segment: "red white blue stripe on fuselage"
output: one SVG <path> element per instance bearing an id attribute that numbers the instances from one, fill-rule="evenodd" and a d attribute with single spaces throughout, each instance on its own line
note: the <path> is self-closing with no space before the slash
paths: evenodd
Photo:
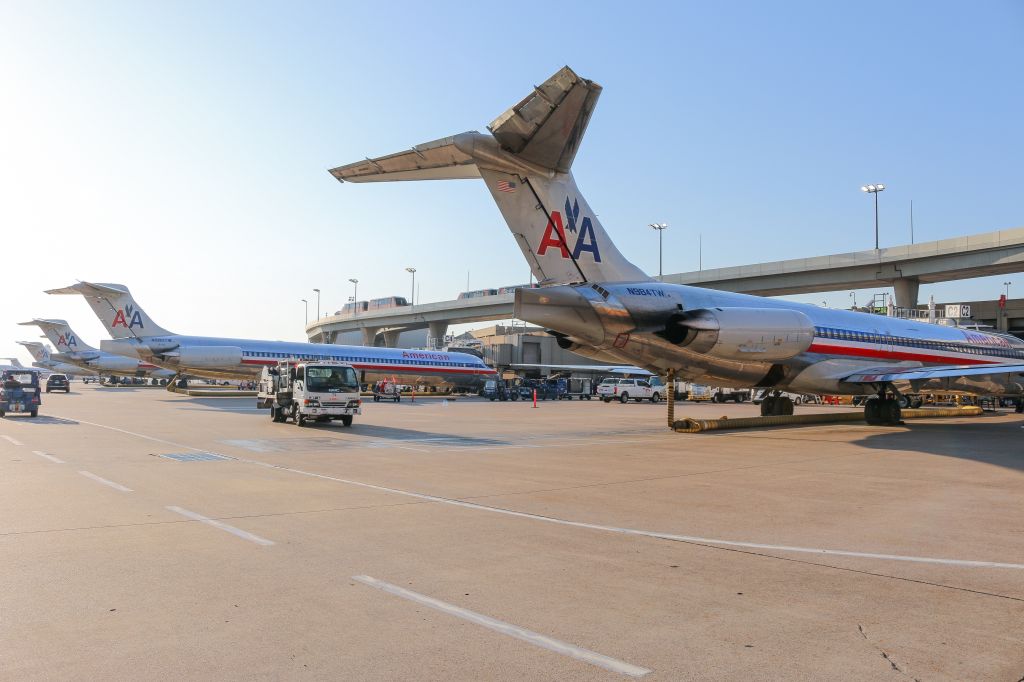
<path id="1" fill-rule="evenodd" d="M 1003 338 L 983 333 L 965 333 L 963 340 L 916 338 L 891 334 L 833 327 L 816 326 L 814 340 L 807 352 L 830 356 L 877 359 L 892 362 L 920 362 L 926 364 L 949 365 L 996 365 L 1024 361 L 1024 346 L 1012 345 Z"/>

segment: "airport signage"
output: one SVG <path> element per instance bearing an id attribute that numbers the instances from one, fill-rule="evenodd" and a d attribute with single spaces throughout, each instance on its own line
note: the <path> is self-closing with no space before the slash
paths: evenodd
<path id="1" fill-rule="evenodd" d="M 945 306 L 945 318 L 971 318 L 971 309 L 970 305 L 963 304 L 950 304 Z"/>

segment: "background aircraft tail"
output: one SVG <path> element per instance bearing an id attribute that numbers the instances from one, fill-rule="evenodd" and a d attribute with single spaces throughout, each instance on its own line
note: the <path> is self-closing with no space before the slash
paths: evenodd
<path id="1" fill-rule="evenodd" d="M 0 358 L 1 359 L 9 361 L 11 366 L 17 368 L 24 368 L 24 367 L 18 358 L 11 357 L 9 358 Z"/>
<path id="2" fill-rule="evenodd" d="M 570 170 L 602 87 L 579 76 L 565 66 L 521 101 L 492 122 L 489 135 L 471 131 L 419 146 L 408 151 L 338 167 L 329 171 L 340 181 L 357 182 L 465 178 L 482 177 L 540 284 L 592 281 L 646 281 L 650 279 L 619 252 L 577 187 Z"/>
<path id="3" fill-rule="evenodd" d="M 18 341 L 17 343 L 25 347 L 36 362 L 46 362 L 50 360 L 50 352 L 48 347 L 39 342 L 32 342 Z"/>
<path id="4" fill-rule="evenodd" d="M 95 351 L 96 349 L 83 341 L 78 336 L 70 327 L 65 320 L 57 319 L 45 319 L 37 318 L 28 322 L 18 323 L 22 325 L 33 325 L 39 327 L 46 337 L 60 353 L 79 353 L 87 351 Z"/>
<path id="5" fill-rule="evenodd" d="M 115 339 L 165 335 L 170 335 L 170 332 L 157 325 L 135 301 L 127 287 L 119 284 L 104 284 L 84 282 L 79 282 L 68 287 L 46 291 L 50 294 L 78 294 L 84 296 L 94 312 L 104 324 L 111 337 Z"/>

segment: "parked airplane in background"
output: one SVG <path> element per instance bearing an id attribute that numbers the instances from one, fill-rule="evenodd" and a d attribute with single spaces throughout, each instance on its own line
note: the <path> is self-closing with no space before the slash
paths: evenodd
<path id="1" fill-rule="evenodd" d="M 866 403 L 865 416 L 873 425 L 899 422 L 899 392 L 1024 395 L 1024 343 L 1015 337 L 922 323 L 871 314 L 827 309 L 761 297 L 656 282 L 621 255 L 577 187 L 570 169 L 602 87 L 581 78 L 566 66 L 491 123 L 488 134 L 466 132 L 384 157 L 364 160 L 330 170 L 339 181 L 356 182 L 404 180 L 483 178 L 541 287 L 516 290 L 515 317 L 549 328 L 563 348 L 610 363 L 637 364 L 658 373 L 675 372 L 679 378 L 717 386 L 763 387 L 800 393 L 879 395 Z M 762 414 L 791 414 L 793 402 L 779 394 L 762 403 Z"/>
<path id="2" fill-rule="evenodd" d="M 59 352 L 50 359 L 71 364 L 94 373 L 131 377 L 138 376 L 149 376 L 159 379 L 172 379 L 175 373 L 159 367 L 149 362 L 143 362 L 136 358 L 124 357 L 98 349 L 86 343 L 73 331 L 65 320 L 36 318 L 31 321 L 18 324 L 39 327 Z"/>
<path id="3" fill-rule="evenodd" d="M 96 376 L 97 372 L 94 370 L 84 369 L 78 366 L 68 363 L 61 362 L 53 359 L 49 348 L 42 343 L 33 341 L 32 342 L 20 341 L 18 343 L 26 348 L 34 359 L 33 366 L 47 370 L 51 372 L 64 374 L 68 376 Z"/>
<path id="4" fill-rule="evenodd" d="M 399 379 L 405 383 L 450 384 L 474 389 L 497 374 L 481 358 L 467 353 L 425 351 L 355 346 L 192 336 L 174 334 L 157 325 L 133 299 L 128 289 L 122 285 L 80 282 L 68 287 L 46 291 L 52 294 L 80 294 L 84 297 L 115 340 L 101 342 L 102 349 L 128 357 L 136 357 L 182 374 L 214 378 L 251 379 L 260 375 L 263 366 L 276 364 L 280 360 L 334 360 L 349 363 L 359 372 L 364 382 Z"/>

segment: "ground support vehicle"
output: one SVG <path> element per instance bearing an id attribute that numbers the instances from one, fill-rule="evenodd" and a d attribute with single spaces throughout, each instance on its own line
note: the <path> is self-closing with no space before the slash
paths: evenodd
<path id="1" fill-rule="evenodd" d="M 712 401 L 718 403 L 724 403 L 730 401 L 737 403 L 741 403 L 751 399 L 751 389 L 720 388 L 713 389 L 712 394 Z"/>
<path id="2" fill-rule="evenodd" d="M 558 399 L 557 386 L 550 382 L 544 380 L 534 379 L 526 379 L 520 384 L 519 391 L 519 398 L 526 400 L 532 400 L 534 397 L 534 391 L 536 391 L 536 400 Z"/>
<path id="3" fill-rule="evenodd" d="M 590 400 L 592 397 L 592 381 L 588 378 L 564 378 L 556 380 L 556 389 L 558 400 L 566 399 L 571 400 L 574 398 L 581 400 Z"/>
<path id="4" fill-rule="evenodd" d="M 518 389 L 514 386 L 510 386 L 507 380 L 501 379 L 495 380 L 487 380 L 481 392 L 481 396 L 490 400 L 509 401 L 507 400 L 517 401 L 520 396 Z"/>
<path id="5" fill-rule="evenodd" d="M 648 399 L 652 402 L 660 402 L 664 386 L 652 386 L 648 380 L 642 379 L 606 379 L 598 387 L 598 396 L 606 403 L 616 399 L 623 403 L 633 400 L 637 402 Z"/>
<path id="6" fill-rule="evenodd" d="M 4 370 L 0 375 L 0 418 L 5 417 L 7 413 L 28 413 L 30 417 L 36 417 L 41 403 L 40 387 L 38 372 L 24 369 Z"/>
<path id="7" fill-rule="evenodd" d="M 345 363 L 326 361 L 295 362 L 282 361 L 273 366 L 265 367 L 260 380 L 257 397 L 257 408 L 269 408 L 273 422 L 283 422 L 290 418 L 297 426 L 304 426 L 308 420 L 324 422 L 340 419 L 345 426 L 351 426 L 355 415 L 361 414 L 360 388 L 356 372 L 352 366 Z"/>
<path id="8" fill-rule="evenodd" d="M 373 398 L 374 402 L 389 401 L 396 402 L 400 402 L 401 398 L 400 388 L 397 384 L 385 382 L 379 382 L 374 385 L 373 392 Z"/>

